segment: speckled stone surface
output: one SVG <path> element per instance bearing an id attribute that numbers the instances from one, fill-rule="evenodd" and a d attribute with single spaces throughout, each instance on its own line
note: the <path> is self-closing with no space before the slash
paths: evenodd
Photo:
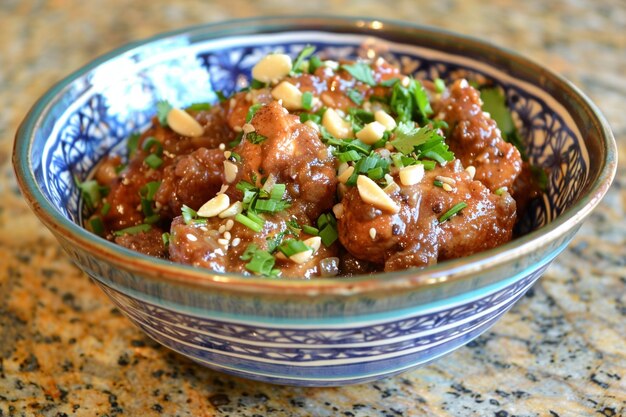
<path id="1" fill-rule="evenodd" d="M 193 1 L 67 0 L 0 0 L 0 217 L 0 416 L 360 416 L 626 416 L 626 164 L 620 167 L 613 188 L 570 245 L 536 285 L 494 328 L 466 347 L 425 368 L 375 383 L 334 389 L 297 389 L 259 384 L 209 371 L 155 344 L 129 323 L 90 280 L 70 263 L 50 234 L 42 227 L 18 194 L 10 162 L 13 134 L 29 107 L 51 84 L 98 55 L 127 42 L 188 25 L 252 15 L 320 12 L 403 19 L 441 27 L 486 39 L 533 58 L 574 82 L 597 103 L 613 127 L 619 146 L 619 159 L 626 162 L 626 3 L 622 0 L 492 1 L 488 5 L 478 0 L 439 0 L 420 5 L 412 1 L 399 1 L 392 6 L 376 1 L 256 2 L 244 0 Z"/>

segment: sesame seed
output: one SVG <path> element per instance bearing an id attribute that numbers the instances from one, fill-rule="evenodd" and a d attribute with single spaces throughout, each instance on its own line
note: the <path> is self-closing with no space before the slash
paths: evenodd
<path id="1" fill-rule="evenodd" d="M 377 234 L 377 230 L 373 227 L 369 229 L 369 234 L 372 240 L 374 240 L 375 239 Z"/>
<path id="2" fill-rule="evenodd" d="M 225 225 L 221 225 L 218 230 L 219 235 L 220 234 L 222 234 L 226 231 L 226 227 Z"/>
<path id="3" fill-rule="evenodd" d="M 233 130 L 238 133 L 241 132 L 243 131 L 241 130 L 243 130 L 241 126 L 236 126 L 232 128 L 234 129 Z"/>
<path id="4" fill-rule="evenodd" d="M 225 239 L 230 241 L 231 237 L 231 233 L 229 231 L 225 231 L 223 235 Z"/>
<path id="5" fill-rule="evenodd" d="M 226 223 L 226 230 L 229 231 L 233 228 L 234 224 L 234 221 L 232 219 L 228 219 Z"/>
<path id="6" fill-rule="evenodd" d="M 442 187 L 445 191 L 450 192 L 454 190 L 454 188 L 450 185 L 447 183 L 443 183 Z"/>
<path id="7" fill-rule="evenodd" d="M 226 147 L 224 143 L 220 143 L 218 147 L 220 149 L 218 150 L 224 151 Z"/>
<path id="8" fill-rule="evenodd" d="M 199 227 L 200 230 L 204 232 L 208 232 L 210 230 L 207 227 L 203 226 Z"/>
<path id="9" fill-rule="evenodd" d="M 232 246 L 235 247 L 239 245 L 241 241 L 241 239 L 237 237 L 232 240 Z"/>
<path id="10" fill-rule="evenodd" d="M 217 243 L 221 245 L 222 246 L 228 246 L 229 242 L 230 244 L 229 240 L 223 239 L 221 238 L 217 240 Z"/>
<path id="11" fill-rule="evenodd" d="M 192 234 L 188 233 L 189 234 L 186 234 L 187 239 L 194 242 L 198 240 L 196 236 Z"/>
<path id="12" fill-rule="evenodd" d="M 443 183 L 451 185 L 455 185 L 456 183 L 456 181 L 452 178 L 444 176 L 437 176 L 436 175 L 435 180 L 441 181 Z"/>

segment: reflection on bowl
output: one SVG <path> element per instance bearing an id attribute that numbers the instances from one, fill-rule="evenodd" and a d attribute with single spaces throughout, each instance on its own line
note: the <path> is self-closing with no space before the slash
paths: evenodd
<path id="1" fill-rule="evenodd" d="M 593 104 L 566 81 L 526 59 L 478 41 L 444 32 L 400 23 L 347 18 L 263 18 L 201 26 L 158 37 L 116 50 L 99 58 L 57 84 L 35 104 L 18 131 L 13 157 L 18 181 L 29 204 L 75 262 L 94 279 L 130 319 L 158 342 L 208 367 L 236 375 L 268 382 L 309 386 L 343 385 L 373 380 L 421 366 L 461 346 L 484 332 L 525 293 L 568 242 L 607 190 L 616 169 L 616 147 L 608 126 Z M 179 107 L 201 101 L 217 101 L 215 91 L 233 92 L 247 85 L 251 68 L 259 58 L 274 50 L 294 55 L 307 44 L 313 44 L 321 54 L 330 59 L 382 56 L 418 77 L 452 79 L 459 74 L 484 79 L 502 87 L 525 140 L 530 161 L 548 171 L 548 191 L 527 214 L 522 225 L 529 233 L 495 249 L 424 269 L 349 278 L 304 281 L 219 274 L 144 256 L 113 244 L 81 228 L 81 205 L 74 179 L 85 180 L 103 155 L 122 152 L 127 135 L 147 127 L 156 102 L 164 99 Z"/>

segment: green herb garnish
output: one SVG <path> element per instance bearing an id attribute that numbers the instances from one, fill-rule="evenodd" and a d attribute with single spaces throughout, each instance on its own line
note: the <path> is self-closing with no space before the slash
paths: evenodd
<path id="1" fill-rule="evenodd" d="M 302 93 L 302 108 L 305 110 L 311 110 L 312 106 L 313 96 L 313 94 L 309 91 Z"/>
<path id="2" fill-rule="evenodd" d="M 316 48 L 312 45 L 308 45 L 304 48 L 303 48 L 297 56 L 294 62 L 293 62 L 291 74 L 299 73 L 302 72 L 301 67 L 305 60 L 314 53 Z"/>
<path id="3" fill-rule="evenodd" d="M 135 235 L 141 233 L 150 231 L 153 227 L 149 224 L 141 224 L 112 232 L 115 236 L 130 235 Z"/>
<path id="4" fill-rule="evenodd" d="M 480 90 L 480 96 L 483 103 L 482 107 L 484 111 L 489 113 L 491 117 L 496 123 L 502 134 L 504 140 L 512 144 L 517 148 L 521 155 L 523 160 L 528 160 L 524 145 L 515 125 L 511 114 L 506 104 L 506 99 L 502 91 L 498 88 L 493 88 L 485 88 Z"/>
<path id="5" fill-rule="evenodd" d="M 342 65 L 341 68 L 351 74 L 355 79 L 371 86 L 375 86 L 376 84 L 373 76 L 373 72 L 371 68 L 368 64 L 364 63 L 356 63 L 349 65 Z"/>
<path id="6" fill-rule="evenodd" d="M 362 93 L 359 90 L 355 89 L 351 89 L 347 91 L 347 96 L 356 104 L 360 106 L 363 102 L 364 101 L 364 97 Z"/>
<path id="7" fill-rule="evenodd" d="M 289 239 L 284 241 L 278 248 L 278 250 L 288 257 L 295 255 L 295 254 L 304 252 L 312 249 L 303 242 L 299 240 L 293 239 Z"/>
<path id="8" fill-rule="evenodd" d="M 168 126 L 167 119 L 167 117 L 169 113 L 173 108 L 173 107 L 168 101 L 162 100 L 158 101 L 156 105 L 157 109 L 157 117 L 160 124 L 164 127 Z"/>
<path id="9" fill-rule="evenodd" d="M 244 266 L 247 270 L 256 274 L 268 276 L 276 276 L 281 271 L 274 269 L 275 259 L 269 252 L 258 248 L 257 244 L 250 243 L 240 258 L 242 261 L 250 261 Z"/>
<path id="10" fill-rule="evenodd" d="M 206 103 L 194 103 L 185 108 L 186 111 L 207 111 L 211 109 L 212 105 L 209 103 L 204 102 Z"/>
<path id="11" fill-rule="evenodd" d="M 441 216 L 439 219 L 439 223 L 443 223 L 460 212 L 462 210 L 467 207 L 467 203 L 463 202 L 460 202 L 455 205 Z"/>

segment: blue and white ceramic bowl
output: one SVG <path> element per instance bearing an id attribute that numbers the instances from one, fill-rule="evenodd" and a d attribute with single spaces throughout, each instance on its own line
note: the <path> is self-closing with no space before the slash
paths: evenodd
<path id="1" fill-rule="evenodd" d="M 46 226 L 51 229 L 74 262 L 92 277 L 132 321 L 158 342 L 210 368 L 248 378 L 275 383 L 308 386 L 334 386 L 374 380 L 421 366 L 462 346 L 489 328 L 528 290 L 568 242 L 610 186 L 616 167 L 616 148 L 610 130 L 595 106 L 567 81 L 520 56 L 473 39 L 407 24 L 364 19 L 303 17 L 254 19 L 195 27 L 126 46 L 101 57 L 58 83 L 35 104 L 17 133 L 13 159 L 19 183 L 28 202 Z M 546 169 L 549 178 L 547 194 L 525 217 L 524 226 L 531 232 L 498 248 L 424 269 L 341 279 L 296 280 L 246 277 L 233 274 L 219 274 L 144 256 L 97 237 L 81 227 L 81 201 L 73 178 L 86 179 L 103 155 L 122 151 L 124 139 L 132 132 L 147 127 L 157 101 L 165 98 L 177 106 L 217 99 L 215 91 L 232 92 L 247 85 L 252 65 L 268 52 L 279 51 L 294 55 L 307 44 L 313 44 L 324 56 L 331 59 L 382 56 L 400 65 L 403 72 L 449 79 L 459 74 L 488 80 L 502 87 L 525 139 L 530 162 Z"/>

